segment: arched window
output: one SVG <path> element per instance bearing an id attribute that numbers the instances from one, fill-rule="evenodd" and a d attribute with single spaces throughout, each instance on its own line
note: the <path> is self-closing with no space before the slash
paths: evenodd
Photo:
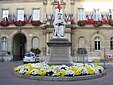
<path id="1" fill-rule="evenodd" d="M 100 50 L 101 40 L 99 37 L 96 37 L 94 41 L 95 46 L 95 50 Z"/>
<path id="2" fill-rule="evenodd" d="M 39 46 L 39 41 L 37 37 L 34 37 L 32 40 L 32 48 L 38 48 Z"/>
<path id="3" fill-rule="evenodd" d="M 113 50 L 113 36 L 110 40 L 110 49 Z"/>
<path id="4" fill-rule="evenodd" d="M 2 37 L 1 40 L 1 50 L 3 51 L 7 51 L 7 38 L 6 37 Z"/>

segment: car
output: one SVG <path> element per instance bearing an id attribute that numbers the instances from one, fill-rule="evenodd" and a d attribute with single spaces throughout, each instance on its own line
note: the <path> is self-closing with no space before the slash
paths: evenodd
<path id="1" fill-rule="evenodd" d="M 23 59 L 23 63 L 34 63 L 39 62 L 39 57 L 36 56 L 35 53 L 31 52 L 27 52 L 24 57 Z"/>

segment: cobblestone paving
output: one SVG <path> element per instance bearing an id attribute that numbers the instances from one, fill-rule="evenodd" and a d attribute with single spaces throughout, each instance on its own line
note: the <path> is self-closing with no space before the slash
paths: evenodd
<path id="1" fill-rule="evenodd" d="M 1 62 L 0 65 L 0 85 L 113 85 L 113 65 L 108 65 L 106 66 L 106 70 L 107 74 L 103 77 L 95 79 L 88 80 L 78 81 L 43 81 L 33 80 L 20 78 L 14 75 L 12 70 L 14 66 L 16 66 L 22 64 L 22 62 L 18 61 L 14 62 Z"/>

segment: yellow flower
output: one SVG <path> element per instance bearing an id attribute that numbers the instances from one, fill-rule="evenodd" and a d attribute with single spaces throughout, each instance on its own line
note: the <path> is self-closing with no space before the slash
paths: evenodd
<path id="1" fill-rule="evenodd" d="M 24 66 L 31 66 L 31 64 L 29 62 L 28 64 L 24 64 Z"/>
<path id="2" fill-rule="evenodd" d="M 53 69 L 54 69 L 54 65 L 51 65 L 50 68 Z"/>
<path id="3" fill-rule="evenodd" d="M 97 63 L 99 63 L 101 61 L 97 59 L 93 59 L 92 62 Z"/>
<path id="4" fill-rule="evenodd" d="M 30 70 L 29 70 L 25 72 L 26 75 L 30 75 Z"/>
<path id="5" fill-rule="evenodd" d="M 91 68 L 87 68 L 88 74 L 93 75 L 94 73 L 94 72 Z"/>
<path id="6" fill-rule="evenodd" d="M 69 68 L 69 70 L 76 71 L 78 69 L 76 68 Z"/>
<path id="7" fill-rule="evenodd" d="M 18 67 L 14 67 L 13 70 L 14 71 L 16 72 L 16 68 Z"/>
<path id="8" fill-rule="evenodd" d="M 60 77 L 64 77 L 65 73 L 63 72 L 59 72 L 55 74 L 57 75 L 55 76 Z"/>
<path id="9" fill-rule="evenodd" d="M 80 72 L 76 70 L 75 72 L 74 70 L 75 75 L 79 76 L 81 73 Z"/>
<path id="10" fill-rule="evenodd" d="M 94 64 L 94 68 L 95 67 L 101 66 L 98 64 Z"/>
<path id="11" fill-rule="evenodd" d="M 42 70 L 41 69 L 38 73 L 39 76 L 45 76 L 46 75 L 46 71 Z"/>

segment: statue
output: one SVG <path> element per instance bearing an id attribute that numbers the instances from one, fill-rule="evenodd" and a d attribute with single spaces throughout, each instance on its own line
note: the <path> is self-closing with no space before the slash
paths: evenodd
<path id="1" fill-rule="evenodd" d="M 54 27 L 53 34 L 53 38 L 65 38 L 65 24 L 66 24 L 64 20 L 61 16 L 62 14 L 59 12 L 55 18 L 55 19 L 53 23 Z"/>

